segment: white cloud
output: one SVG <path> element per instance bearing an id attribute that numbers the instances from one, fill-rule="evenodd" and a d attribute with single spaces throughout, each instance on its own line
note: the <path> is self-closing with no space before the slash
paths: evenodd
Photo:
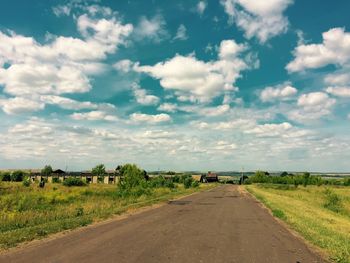
<path id="1" fill-rule="evenodd" d="M 71 15 L 70 14 L 71 10 L 71 6 L 67 5 L 60 5 L 53 7 L 52 10 L 54 14 L 58 17 L 66 15 L 65 16 Z"/>
<path id="2" fill-rule="evenodd" d="M 161 111 L 170 112 L 176 112 L 178 109 L 178 105 L 173 103 L 164 103 L 160 105 L 157 109 L 157 110 Z"/>
<path id="3" fill-rule="evenodd" d="M 326 90 L 326 92 L 335 96 L 342 97 L 350 97 L 350 87 L 328 87 Z"/>
<path id="4" fill-rule="evenodd" d="M 127 59 L 123 59 L 125 60 L 121 60 L 115 63 L 113 66 L 116 70 L 125 73 L 127 73 L 137 68 L 138 64 L 131 61 Z"/>
<path id="5" fill-rule="evenodd" d="M 205 116 L 219 116 L 229 112 L 230 108 L 230 106 L 226 104 L 222 105 L 220 105 L 216 107 L 204 108 L 199 111 L 198 114 Z"/>
<path id="6" fill-rule="evenodd" d="M 187 40 L 188 38 L 187 34 L 187 30 L 185 26 L 182 24 L 178 27 L 177 31 L 176 36 L 175 34 L 174 40 Z"/>
<path id="7" fill-rule="evenodd" d="M 224 7 L 225 11 L 229 16 L 231 22 L 235 22 L 238 27 L 244 30 L 246 38 L 250 39 L 253 37 L 257 37 L 261 43 L 265 43 L 269 39 L 286 31 L 289 24 L 288 19 L 283 14 L 288 6 L 293 3 L 293 0 L 267 0 L 263 1 L 247 0 L 221 0 L 221 3 Z"/>
<path id="8" fill-rule="evenodd" d="M 350 84 L 350 74 L 348 73 L 337 73 L 333 74 L 329 74 L 324 78 L 324 82 L 327 84 L 332 85 L 345 85 Z"/>
<path id="9" fill-rule="evenodd" d="M 264 102 L 272 101 L 277 100 L 286 100 L 290 99 L 297 93 L 297 89 L 293 87 L 292 87 L 290 83 L 283 83 L 285 84 L 274 86 L 276 87 L 267 87 L 261 91 L 260 95 L 260 99 Z"/>
<path id="10" fill-rule="evenodd" d="M 51 95 L 44 95 L 43 97 L 42 95 L 40 99 L 43 103 L 48 104 L 57 105 L 62 108 L 64 109 L 73 110 L 92 109 L 97 109 L 99 105 L 89 102 L 82 102 L 63 97 L 59 96 Z"/>
<path id="11" fill-rule="evenodd" d="M 171 117 L 167 114 L 163 113 L 154 115 L 138 113 L 134 113 L 130 115 L 130 119 L 135 122 L 145 122 L 153 124 L 164 122 L 167 122 L 171 120 Z"/>
<path id="12" fill-rule="evenodd" d="M 165 39 L 169 38 L 169 34 L 166 28 L 166 21 L 165 21 L 163 16 L 158 14 L 159 15 L 157 15 L 150 19 L 144 16 L 141 17 L 139 23 L 135 29 L 134 31 L 134 35 L 137 40 L 147 39 L 154 42 L 160 42 Z"/>
<path id="13" fill-rule="evenodd" d="M 248 130 L 245 131 L 246 134 L 253 134 L 257 136 L 258 137 L 277 137 L 281 136 L 281 137 L 285 136 L 289 136 L 290 137 L 289 133 L 293 130 L 293 126 L 290 123 L 286 122 L 278 124 L 269 124 L 257 125 L 255 128 Z"/>
<path id="14" fill-rule="evenodd" d="M 41 95 L 58 95 L 72 93 L 79 93 L 88 92 L 91 88 L 90 80 L 88 75 L 99 74 L 105 70 L 105 65 L 99 62 L 109 54 L 114 53 L 120 45 L 125 45 L 125 40 L 130 34 L 133 29 L 132 24 L 123 24 L 114 17 L 96 19 L 95 17 L 84 14 L 76 18 L 78 30 L 82 33 L 83 39 L 78 38 L 58 36 L 51 36 L 47 43 L 41 44 L 31 37 L 27 37 L 18 35 L 11 31 L 7 33 L 0 32 L 0 67 L 7 63 L 7 67 L 0 68 L 0 85 L 4 86 L 4 92 L 18 97 L 17 100 L 21 97 L 31 97 Z M 37 101 L 30 104 L 33 109 L 43 109 L 42 102 Z"/>
<path id="15" fill-rule="evenodd" d="M 286 67 L 289 72 L 293 72 L 302 71 L 306 69 L 311 69 L 323 67 L 327 65 L 331 64 L 339 66 L 343 66 L 350 63 L 350 33 L 345 32 L 344 28 L 334 28 L 322 34 L 323 40 L 322 44 L 310 44 L 308 45 L 304 44 L 297 46 L 293 53 L 295 57 Z"/>
<path id="16" fill-rule="evenodd" d="M 107 112 L 98 110 L 99 111 L 93 111 L 82 113 L 73 113 L 70 117 L 75 120 L 80 120 L 97 121 L 101 121 L 99 120 L 106 121 L 117 121 L 118 119 L 116 116 L 108 114 Z"/>
<path id="17" fill-rule="evenodd" d="M 133 92 L 136 100 L 139 104 L 146 105 L 156 105 L 159 103 L 160 99 L 156 96 L 147 94 L 147 92 L 146 90 L 141 88 L 138 84 L 134 83 L 133 86 Z"/>
<path id="18" fill-rule="evenodd" d="M 34 100 L 21 97 L 14 97 L 16 98 L 4 99 L 0 99 L 0 107 L 2 107 L 3 111 L 8 114 L 21 114 L 25 113 L 38 111 L 44 109 L 45 105 L 44 103 Z"/>
<path id="19" fill-rule="evenodd" d="M 313 92 L 301 95 L 298 100 L 297 105 L 301 108 L 291 111 L 287 114 L 289 119 L 299 122 L 303 123 L 307 123 L 311 121 L 314 121 L 331 114 L 331 110 L 336 102 L 336 100 L 328 96 L 327 93 L 321 92 Z"/>
<path id="20" fill-rule="evenodd" d="M 204 12 L 207 7 L 207 5 L 206 1 L 199 1 L 196 6 L 196 10 L 199 15 L 203 15 Z"/>
<path id="21" fill-rule="evenodd" d="M 238 44 L 233 40 L 225 40 L 221 42 L 219 50 L 219 60 L 206 62 L 196 59 L 193 55 L 183 56 L 178 54 L 174 57 L 166 61 L 157 63 L 153 66 L 137 66 L 136 71 L 146 73 L 159 80 L 161 85 L 164 89 L 174 90 L 177 97 L 182 101 L 186 100 L 193 101 L 197 100 L 201 102 L 207 102 L 220 94 L 224 91 L 230 91 L 238 90 L 233 85 L 236 80 L 241 76 L 240 72 L 255 66 L 255 61 L 238 58 L 245 49 L 246 51 L 246 45 Z"/>

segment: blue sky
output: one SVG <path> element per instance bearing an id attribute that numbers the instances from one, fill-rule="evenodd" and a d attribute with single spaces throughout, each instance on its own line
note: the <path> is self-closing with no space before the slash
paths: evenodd
<path id="1" fill-rule="evenodd" d="M 349 1 L 254 0 L 160 1 L 83 1 L 37 1 L 3 0 L 0 4 L 0 168 L 39 168 L 46 164 L 71 170 L 88 169 L 99 163 L 104 163 L 111 169 L 122 163 L 133 162 L 149 170 L 239 170 L 243 167 L 247 170 L 350 171 L 350 36 Z"/>

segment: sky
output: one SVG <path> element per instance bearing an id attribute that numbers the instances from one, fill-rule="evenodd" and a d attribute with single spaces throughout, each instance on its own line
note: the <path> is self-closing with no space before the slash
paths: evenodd
<path id="1" fill-rule="evenodd" d="M 331 1 L 301 0 L 183 0 L 171 1 L 157 0 L 101 1 L 73 0 L 39 0 L 33 1 L 1 0 L 0 8 L 0 168 L 40 168 L 47 164 L 57 168 L 72 170 L 85 170 L 103 162 L 109 170 L 122 163 L 135 163 L 148 170 L 220 170 L 241 170 L 350 172 L 350 19 L 348 13 L 350 2 L 346 0 Z"/>

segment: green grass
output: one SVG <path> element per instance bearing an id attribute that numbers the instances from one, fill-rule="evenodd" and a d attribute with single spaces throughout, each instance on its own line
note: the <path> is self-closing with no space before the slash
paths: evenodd
<path id="1" fill-rule="evenodd" d="M 274 216 L 283 220 L 299 233 L 307 240 L 318 247 L 327 254 L 332 261 L 345 263 L 350 261 L 350 187 L 324 186 L 313 186 L 303 187 L 285 186 L 281 187 L 274 185 L 259 184 L 261 185 L 246 185 L 246 189 L 269 208 Z"/>
<path id="2" fill-rule="evenodd" d="M 36 185 L 25 187 L 20 183 L 7 183 L 3 182 L 0 187 L 0 249 L 4 249 L 15 246 L 19 243 L 41 238 L 50 234 L 87 225 L 127 211 L 127 210 L 157 203 L 212 187 L 214 185 L 203 185 L 199 188 L 194 188 L 184 189 L 183 185 L 179 185 L 174 189 L 164 188 L 164 187 L 152 189 L 149 194 L 136 197 L 131 196 L 127 197 L 121 197 L 116 190 L 116 185 L 93 184 L 81 187 L 67 187 L 60 184 L 46 184 L 45 188 L 40 188 Z"/>

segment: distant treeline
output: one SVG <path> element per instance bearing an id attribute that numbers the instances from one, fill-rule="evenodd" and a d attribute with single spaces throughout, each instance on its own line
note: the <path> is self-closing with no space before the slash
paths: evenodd
<path id="1" fill-rule="evenodd" d="M 339 185 L 350 186 L 350 178 L 336 179 L 326 179 L 319 176 L 312 175 L 307 172 L 300 174 L 290 174 L 286 172 L 281 173 L 279 176 L 272 176 L 267 172 L 261 171 L 257 171 L 254 175 L 249 177 L 245 176 L 244 180 L 244 184 L 260 183 L 283 184 L 289 184 L 297 186 L 302 185 L 306 186 L 309 185 Z"/>

